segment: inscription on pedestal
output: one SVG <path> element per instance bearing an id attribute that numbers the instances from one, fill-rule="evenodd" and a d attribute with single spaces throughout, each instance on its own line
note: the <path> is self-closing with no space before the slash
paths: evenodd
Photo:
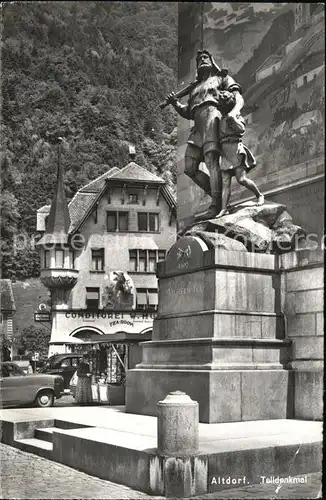
<path id="1" fill-rule="evenodd" d="M 205 291 L 207 287 L 205 271 L 202 271 L 195 274 L 186 274 L 178 276 L 173 276 L 160 280 L 159 314 L 167 314 L 203 310 L 208 307 L 210 309 L 213 305 L 213 294 L 211 293 L 209 298 L 206 298 Z"/>
<path id="2" fill-rule="evenodd" d="M 188 272 L 202 268 L 204 252 L 208 250 L 207 246 L 200 238 L 191 236 L 185 236 L 177 241 L 170 250 L 167 257 L 165 271 L 167 274 Z"/>

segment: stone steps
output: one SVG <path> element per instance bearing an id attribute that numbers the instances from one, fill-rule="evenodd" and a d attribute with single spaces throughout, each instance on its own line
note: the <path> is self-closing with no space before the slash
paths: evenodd
<path id="1" fill-rule="evenodd" d="M 48 459 L 52 459 L 53 443 L 41 439 L 35 438 L 27 438 L 23 439 L 16 439 L 14 442 L 14 446 L 20 450 L 35 454 L 43 457 Z"/>
<path id="2" fill-rule="evenodd" d="M 35 429 L 35 433 L 34 435 L 36 439 L 46 441 L 50 443 L 53 443 L 53 431 L 57 428 L 53 427 L 48 427 L 50 428 Z"/>
<path id="3" fill-rule="evenodd" d="M 125 485 L 152 495 L 164 495 L 171 498 L 188 498 L 238 486 L 219 483 L 219 477 L 246 478 L 246 484 L 260 484 L 262 476 L 294 476 L 320 471 L 322 466 L 322 422 L 281 419 L 223 423 L 217 424 L 199 424 L 199 451 L 188 457 L 163 456 L 157 453 L 157 431 L 155 418 L 118 412 L 113 408 L 96 409 L 96 413 L 89 409 L 92 419 L 86 419 L 85 415 L 71 416 L 71 408 L 66 409 L 66 421 L 62 409 L 53 408 L 52 418 L 41 421 L 37 410 L 37 417 L 29 421 L 21 419 L 20 410 L 4 411 L 0 419 L 4 431 L 0 441 L 25 451 L 71 467 L 93 476 Z"/>

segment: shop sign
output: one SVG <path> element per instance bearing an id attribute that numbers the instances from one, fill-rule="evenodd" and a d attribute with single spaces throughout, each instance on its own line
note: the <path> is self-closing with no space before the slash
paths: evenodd
<path id="1" fill-rule="evenodd" d="M 41 312 L 38 312 L 34 313 L 34 321 L 37 322 L 51 322 L 51 313 L 49 312 L 45 312 L 39 313 Z"/>
<path id="2" fill-rule="evenodd" d="M 110 320 L 110 326 L 114 326 L 117 324 L 122 324 L 132 326 L 134 322 L 151 322 L 155 319 L 156 313 L 154 312 L 143 312 L 137 311 L 125 313 L 125 312 L 96 311 L 92 312 L 88 311 L 81 311 L 71 310 L 65 312 L 65 317 L 68 319 L 79 319 L 86 320 L 105 319 Z"/>

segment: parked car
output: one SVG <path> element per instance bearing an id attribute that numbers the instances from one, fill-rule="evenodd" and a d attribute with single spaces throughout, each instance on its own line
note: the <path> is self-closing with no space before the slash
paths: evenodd
<path id="1" fill-rule="evenodd" d="M 1 407 L 17 406 L 22 405 L 30 405 L 34 404 L 39 407 L 48 407 L 53 406 L 55 398 L 59 399 L 63 394 L 63 378 L 60 376 L 33 374 L 26 375 L 22 369 L 15 363 L 7 361 L 0 363 L 0 403 Z"/>
<path id="2" fill-rule="evenodd" d="M 70 381 L 78 366 L 80 361 L 82 360 L 82 354 L 72 353 L 66 354 L 57 354 L 52 356 L 47 360 L 45 364 L 39 371 L 39 373 L 44 373 L 61 375 L 64 380 L 64 389 L 69 390 Z"/>
<path id="3" fill-rule="evenodd" d="M 24 373 L 27 374 L 33 373 L 33 368 L 32 368 L 29 355 L 15 355 L 13 356 L 12 357 L 12 361 L 18 366 L 19 366 Z"/>

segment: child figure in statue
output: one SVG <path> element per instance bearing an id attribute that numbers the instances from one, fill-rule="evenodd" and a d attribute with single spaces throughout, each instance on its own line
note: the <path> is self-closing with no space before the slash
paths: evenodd
<path id="1" fill-rule="evenodd" d="M 250 150 L 243 144 L 242 138 L 245 132 L 245 123 L 243 118 L 239 112 L 233 114 L 232 110 L 233 94 L 226 91 L 220 93 L 220 110 L 222 114 L 219 131 L 220 159 L 220 166 L 222 177 L 222 193 L 221 210 L 217 217 L 220 217 L 228 213 L 228 205 L 231 193 L 231 180 L 234 175 L 239 184 L 244 186 L 255 194 L 257 199 L 257 205 L 264 205 L 264 197 L 253 180 L 247 178 L 247 173 L 256 166 L 256 161 Z"/>

